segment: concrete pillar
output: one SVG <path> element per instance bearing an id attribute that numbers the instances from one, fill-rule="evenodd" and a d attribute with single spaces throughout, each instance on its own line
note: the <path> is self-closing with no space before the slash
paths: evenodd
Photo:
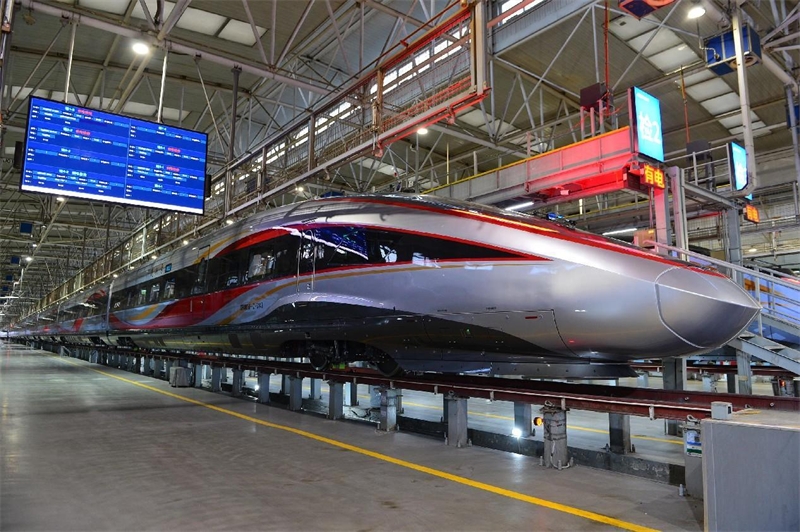
<path id="1" fill-rule="evenodd" d="M 152 376 L 152 367 L 153 357 L 149 356 L 142 356 L 142 375 L 147 376 Z"/>
<path id="2" fill-rule="evenodd" d="M 616 454 L 624 454 L 632 452 L 630 429 L 630 416 L 625 414 L 613 413 L 609 413 L 609 435 L 610 439 L 609 443 L 610 451 Z"/>
<path id="3" fill-rule="evenodd" d="M 702 373 L 703 391 L 706 392 L 717 392 L 716 385 L 716 377 L 714 374 Z"/>
<path id="4" fill-rule="evenodd" d="M 752 395 L 752 379 L 751 356 L 746 353 L 736 350 L 737 372 L 737 390 L 739 394 Z"/>
<path id="5" fill-rule="evenodd" d="M 343 418 L 344 392 L 344 383 L 329 381 L 328 383 L 329 389 L 327 418 L 334 420 Z"/>
<path id="6" fill-rule="evenodd" d="M 800 377 L 795 377 L 793 380 L 793 393 L 794 397 L 800 397 Z"/>
<path id="7" fill-rule="evenodd" d="M 321 385 L 321 380 L 314 378 L 309 378 L 310 384 L 309 399 L 315 400 L 319 400 L 322 398 Z"/>
<path id="8" fill-rule="evenodd" d="M 201 388 L 202 386 L 206 366 L 195 362 L 193 369 L 193 377 L 194 379 L 193 386 L 197 388 Z M 169 376 L 167 373 L 167 379 Z"/>
<path id="9" fill-rule="evenodd" d="M 452 446 L 463 447 L 468 444 L 468 398 L 448 395 L 444 398 L 447 405 L 447 444 Z"/>
<path id="10" fill-rule="evenodd" d="M 174 363 L 173 359 L 166 359 L 164 363 L 164 367 L 166 376 L 166 380 L 168 381 L 170 380 L 170 376 L 171 368 L 173 367 Z"/>
<path id="11" fill-rule="evenodd" d="M 232 394 L 234 397 L 238 397 L 242 396 L 243 391 L 244 377 L 243 370 L 235 367 L 232 371 Z"/>
<path id="12" fill-rule="evenodd" d="M 737 384 L 736 373 L 732 372 L 726 374 L 727 386 L 727 393 L 731 393 L 733 394 L 737 393 Z"/>
<path id="13" fill-rule="evenodd" d="M 264 404 L 268 404 L 270 401 L 269 390 L 271 373 L 267 372 L 260 372 L 258 376 L 258 402 Z"/>
<path id="14" fill-rule="evenodd" d="M 686 381 L 686 358 L 674 357 L 662 359 L 663 377 L 663 389 L 668 390 L 684 390 Z M 670 435 L 680 435 L 680 427 L 677 421 L 673 420 L 667 420 L 666 425 L 666 432 Z"/>
<path id="15" fill-rule="evenodd" d="M 402 402 L 403 397 L 401 389 L 396 389 L 397 394 L 396 397 L 396 409 L 398 414 L 403 414 L 404 412 L 404 408 Z"/>
<path id="16" fill-rule="evenodd" d="M 298 378 L 293 376 L 287 376 L 288 383 L 289 405 L 289 410 L 296 411 L 300 411 L 302 408 L 302 378 Z"/>
<path id="17" fill-rule="evenodd" d="M 211 392 L 220 392 L 222 388 L 221 387 L 221 377 L 223 368 L 214 366 L 216 367 L 212 367 L 211 384 Z"/>
<path id="18" fill-rule="evenodd" d="M 358 386 L 356 382 L 349 382 L 344 384 L 345 396 L 348 400 L 347 405 L 352 406 L 358 406 L 359 403 L 358 398 Z"/>
<path id="19" fill-rule="evenodd" d="M 568 464 L 567 425 L 567 411 L 557 407 L 543 407 L 541 411 L 543 415 L 544 433 L 544 449 L 543 460 L 546 467 L 560 468 Z"/>
<path id="20" fill-rule="evenodd" d="M 381 400 L 381 396 L 383 388 L 378 386 L 373 386 L 371 385 L 368 387 L 370 396 L 370 408 L 375 409 L 380 409 L 382 404 Z"/>
<path id="21" fill-rule="evenodd" d="M 220 381 L 223 383 L 227 383 L 228 381 L 228 376 L 229 370 L 226 366 L 221 369 L 220 377 Z"/>
<path id="22" fill-rule="evenodd" d="M 289 393 L 290 388 L 289 379 L 289 375 L 281 375 L 281 388 L 280 393 L 283 395 L 288 395 Z"/>
<path id="23" fill-rule="evenodd" d="M 153 374 L 156 379 L 162 379 L 162 373 L 164 366 L 164 360 L 160 358 L 154 360 Z M 170 377 L 166 374 L 166 381 Z"/>
<path id="24" fill-rule="evenodd" d="M 396 395 L 396 390 L 381 387 L 377 389 L 380 391 L 380 413 L 379 430 L 386 431 L 393 431 L 397 429 Z"/>
<path id="25" fill-rule="evenodd" d="M 446 424 L 448 421 L 449 404 L 448 397 L 447 395 L 443 395 L 442 398 L 442 415 L 441 422 Z"/>
<path id="26" fill-rule="evenodd" d="M 514 429 L 519 432 L 520 437 L 528 437 L 531 435 L 532 427 L 532 411 L 531 404 L 515 402 L 514 405 Z"/>

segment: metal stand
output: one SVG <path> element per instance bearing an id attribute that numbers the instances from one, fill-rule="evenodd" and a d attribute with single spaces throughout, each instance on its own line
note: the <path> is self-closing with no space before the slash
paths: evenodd
<path id="1" fill-rule="evenodd" d="M 447 404 L 447 444 L 458 447 L 465 447 L 468 443 L 468 399 L 464 397 L 460 397 L 453 395 L 449 395 L 445 397 L 445 404 Z"/>
<path id="2" fill-rule="evenodd" d="M 343 410 L 344 402 L 344 383 L 329 381 L 328 383 L 329 389 L 327 418 L 332 420 L 344 418 Z"/>
<path id="3" fill-rule="evenodd" d="M 397 429 L 396 395 L 396 390 L 380 387 L 380 413 L 379 430 L 386 431 L 393 431 Z"/>
<path id="4" fill-rule="evenodd" d="M 556 407 L 550 407 L 546 406 L 541 409 L 543 415 L 544 427 L 544 448 L 543 461 L 545 466 L 560 469 L 564 467 L 568 467 L 568 455 L 566 410 Z"/>
<path id="5" fill-rule="evenodd" d="M 271 374 L 268 372 L 261 372 L 258 376 L 258 402 L 264 404 L 268 404 L 270 401 L 269 389 L 270 387 L 270 380 Z"/>

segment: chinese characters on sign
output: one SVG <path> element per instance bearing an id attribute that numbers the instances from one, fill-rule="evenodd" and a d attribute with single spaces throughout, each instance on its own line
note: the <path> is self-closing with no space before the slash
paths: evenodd
<path id="1" fill-rule="evenodd" d="M 660 109 L 660 103 L 658 99 L 636 87 L 632 87 L 633 95 L 632 100 L 635 125 L 637 152 L 660 162 L 664 162 L 664 154 L 662 138 L 662 127 Z"/>
<path id="2" fill-rule="evenodd" d="M 760 223 L 760 216 L 759 212 L 757 208 L 751 204 L 746 204 L 744 211 L 744 218 L 749 221 L 755 223 Z"/>
<path id="3" fill-rule="evenodd" d="M 644 163 L 642 171 L 641 183 L 654 188 L 665 189 L 665 178 L 664 171 L 660 168 Z"/>

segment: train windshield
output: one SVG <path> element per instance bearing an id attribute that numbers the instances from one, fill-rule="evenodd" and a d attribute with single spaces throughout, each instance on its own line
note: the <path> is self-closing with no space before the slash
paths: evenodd
<path id="1" fill-rule="evenodd" d="M 652 253 L 669 259 L 681 265 L 699 266 L 696 264 L 680 260 L 668 255 L 659 254 L 620 240 L 579 229 L 564 222 L 555 221 L 536 215 L 501 209 L 497 207 L 485 205 L 459 200 L 428 195 L 392 194 L 387 196 L 393 199 L 413 203 L 422 203 L 448 210 L 473 213 L 519 224 L 524 224 L 537 227 L 545 228 L 563 235 L 578 233 L 587 240 L 623 247 L 643 253 Z"/>

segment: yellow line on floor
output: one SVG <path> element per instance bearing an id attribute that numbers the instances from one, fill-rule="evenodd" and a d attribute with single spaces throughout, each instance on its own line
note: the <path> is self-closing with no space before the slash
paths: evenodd
<path id="1" fill-rule="evenodd" d="M 642 532 L 651 532 L 656 530 L 600 514 L 517 492 L 404 460 L 396 458 L 296 428 L 259 419 L 208 403 L 183 396 L 104 371 L 96 369 L 56 355 L 47 355 L 62 361 L 100 374 L 127 383 L 179 400 L 263 426 L 287 432 L 402 467 L 509 498 L 525 502 L 631 531 Z"/>

